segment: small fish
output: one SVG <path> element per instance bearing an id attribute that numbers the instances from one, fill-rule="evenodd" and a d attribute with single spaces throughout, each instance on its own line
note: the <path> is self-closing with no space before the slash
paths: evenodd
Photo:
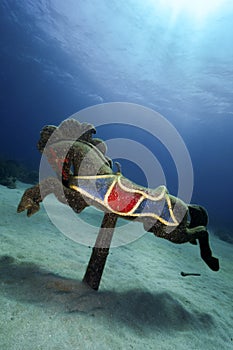
<path id="1" fill-rule="evenodd" d="M 184 277 L 189 276 L 201 276 L 201 274 L 197 273 L 186 273 L 182 271 L 180 274 L 182 274 L 180 275 Z"/>

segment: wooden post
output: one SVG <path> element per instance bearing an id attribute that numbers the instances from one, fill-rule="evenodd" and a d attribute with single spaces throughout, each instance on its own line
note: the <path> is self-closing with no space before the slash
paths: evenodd
<path id="1" fill-rule="evenodd" d="M 102 221 L 101 227 L 99 232 L 94 246 L 92 252 L 83 280 L 83 282 L 87 283 L 93 290 L 98 290 L 101 279 L 107 258 L 115 227 L 117 220 L 117 215 L 112 213 L 105 213 L 104 217 Z"/>

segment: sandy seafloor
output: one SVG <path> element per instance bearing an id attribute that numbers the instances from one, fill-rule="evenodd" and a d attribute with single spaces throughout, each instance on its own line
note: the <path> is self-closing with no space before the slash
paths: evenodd
<path id="1" fill-rule="evenodd" d="M 26 217 L 25 213 L 17 214 L 16 208 L 26 185 L 18 183 L 17 189 L 9 189 L 0 185 L 0 239 L 1 243 L 0 266 L 0 349 L 9 350 L 40 350 L 113 349 L 198 350 L 233 349 L 233 246 L 211 235 L 211 245 L 215 255 L 220 258 L 221 270 L 216 273 L 208 269 L 199 257 L 199 249 L 189 244 L 175 245 L 147 233 L 135 242 L 111 250 L 98 293 L 93 291 L 81 283 L 91 252 L 90 248 L 72 241 L 61 233 L 50 221 L 43 207 L 40 212 L 30 218 Z M 181 277 L 180 271 L 201 273 L 201 277 Z M 140 229 L 138 224 L 129 227 L 135 231 Z"/>

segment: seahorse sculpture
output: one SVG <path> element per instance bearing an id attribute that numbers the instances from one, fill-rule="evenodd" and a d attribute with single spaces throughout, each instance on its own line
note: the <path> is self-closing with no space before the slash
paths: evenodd
<path id="1" fill-rule="evenodd" d="M 92 137 L 96 132 L 94 125 L 79 122 L 73 119 L 67 119 L 58 126 L 46 126 L 42 129 L 38 146 L 39 151 L 45 155 L 56 174 L 56 177 L 48 177 L 35 186 L 26 190 L 18 206 L 18 213 L 27 210 L 27 215 L 30 216 L 39 210 L 39 205 L 48 194 L 54 193 L 59 201 L 70 206 L 78 214 L 88 206 L 92 205 L 106 213 L 101 228 L 107 227 L 113 232 L 117 217 L 142 222 L 145 230 L 159 237 L 164 238 L 174 243 L 183 243 L 188 242 L 195 244 L 199 243 L 201 256 L 205 263 L 214 271 L 219 271 L 219 260 L 213 256 L 209 244 L 207 227 L 208 221 L 208 215 L 203 207 L 196 205 L 187 205 L 181 200 L 169 194 L 165 186 L 161 186 L 155 189 L 145 188 L 134 183 L 122 175 L 119 168 L 117 173 L 113 171 L 112 162 L 106 155 L 106 145 L 101 139 Z M 105 253 L 105 261 L 109 246 L 101 247 L 101 238 L 98 245 L 94 247 L 93 254 L 97 254 L 92 260 L 92 265 L 102 264 L 97 258 L 98 254 Z M 94 279 L 95 270 L 92 266 L 89 272 Z M 110 245 L 111 238 L 105 237 L 105 244 Z M 85 280 L 91 284 L 87 269 Z M 95 286 L 91 285 L 94 289 L 98 289 L 101 276 Z M 104 268 L 104 260 L 102 268 Z"/>

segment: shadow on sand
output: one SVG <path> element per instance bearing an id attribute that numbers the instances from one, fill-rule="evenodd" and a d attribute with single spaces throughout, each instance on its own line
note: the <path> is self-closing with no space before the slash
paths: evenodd
<path id="1" fill-rule="evenodd" d="M 214 327 L 214 321 L 211 315 L 193 310 L 191 311 L 168 292 L 153 294 L 147 291 L 139 290 L 130 290 L 125 292 L 109 291 L 94 291 L 80 281 L 69 279 L 42 269 L 37 265 L 27 262 L 20 262 L 9 256 L 2 256 L 0 259 L 0 293 L 9 299 L 13 299 L 22 303 L 33 304 L 46 310 L 54 309 L 53 311 L 70 314 L 74 317 L 78 314 L 87 317 L 96 317 L 96 322 L 98 322 L 98 317 L 104 318 L 109 322 L 121 322 L 134 329 L 143 329 L 143 331 L 167 330 L 182 331 L 196 329 L 202 331 Z M 189 309 L 192 308 L 191 302 L 189 302 Z"/>

